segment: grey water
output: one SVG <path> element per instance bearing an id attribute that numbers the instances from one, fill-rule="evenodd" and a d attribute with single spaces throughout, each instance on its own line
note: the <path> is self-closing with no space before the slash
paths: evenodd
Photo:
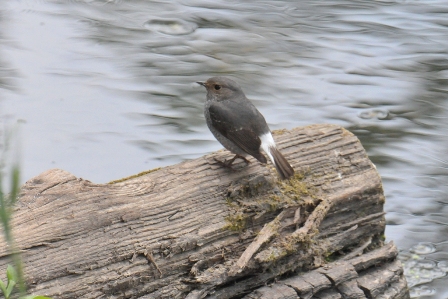
<path id="1" fill-rule="evenodd" d="M 448 2 L 443 0 L 415 1 L 330 0 L 326 1 L 226 1 L 184 0 L 180 1 L 106 0 L 6 0 L 0 7 L 0 119 L 2 128 L 20 122 L 22 181 L 27 180 L 51 168 L 60 168 L 97 183 L 103 183 L 157 167 L 169 165 L 197 157 L 221 148 L 208 130 L 203 115 L 204 89 L 193 82 L 224 74 L 237 80 L 247 95 L 265 116 L 272 130 L 320 123 L 339 124 L 357 135 L 382 176 L 386 198 L 387 239 L 397 243 L 413 298 L 448 298 L 448 121 Z"/>

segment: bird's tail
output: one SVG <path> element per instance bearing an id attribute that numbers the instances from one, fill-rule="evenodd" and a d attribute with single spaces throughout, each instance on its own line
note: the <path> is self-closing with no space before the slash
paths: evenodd
<path id="1" fill-rule="evenodd" d="M 271 159 L 281 179 L 288 179 L 294 175 L 294 170 L 287 160 L 286 159 L 280 152 L 276 147 L 269 147 L 269 150 L 271 155 L 268 155 Z"/>

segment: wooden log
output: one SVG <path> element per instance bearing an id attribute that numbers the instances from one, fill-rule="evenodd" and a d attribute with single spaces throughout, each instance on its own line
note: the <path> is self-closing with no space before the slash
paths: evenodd
<path id="1" fill-rule="evenodd" d="M 24 257 L 28 283 L 32 292 L 59 298 L 239 298 L 246 296 L 262 296 L 266 292 L 287 298 L 306 298 L 311 295 L 317 298 L 338 298 L 339 290 L 379 263 L 393 262 L 397 254 L 368 259 L 363 252 L 382 247 L 385 224 L 383 211 L 384 197 L 380 178 L 357 138 L 343 128 L 332 125 L 316 125 L 274 133 L 277 144 L 298 174 L 290 181 L 278 181 L 272 165 L 264 166 L 254 160 L 246 167 L 243 162 L 237 164 L 234 171 L 223 168 L 215 163 L 214 158 L 224 159 L 232 156 L 224 150 L 193 160 L 141 174 L 109 184 L 95 184 L 58 169 L 50 170 L 28 181 L 22 188 L 19 204 L 14 213 L 14 232 Z M 371 275 L 388 273 L 384 279 L 371 284 L 363 280 L 359 287 L 363 293 L 394 298 L 406 295 L 406 285 L 401 273 L 394 268 L 385 272 L 367 272 Z M 0 251 L 0 269 L 5 269 L 8 262 L 6 245 L 1 242 Z M 328 260 L 344 260 L 338 267 L 343 273 L 328 268 Z M 273 282 L 291 275 L 291 280 L 278 285 Z M 304 282 L 293 281 L 298 274 L 303 272 Z M 394 289 L 383 286 L 393 279 Z"/>
<path id="2" fill-rule="evenodd" d="M 345 261 L 328 263 L 323 267 L 285 279 L 279 280 L 271 285 L 260 288 L 244 297 L 244 299 L 265 299 L 276 298 L 280 299 L 295 298 L 334 299 L 340 298 L 355 299 L 388 298 L 388 299 L 409 298 L 409 294 L 407 293 L 406 282 L 403 276 L 403 269 L 401 263 L 396 259 L 398 252 L 394 244 L 391 242 L 384 246 L 369 252 L 360 257 L 356 257 Z M 291 295 L 294 290 L 295 297 Z"/>

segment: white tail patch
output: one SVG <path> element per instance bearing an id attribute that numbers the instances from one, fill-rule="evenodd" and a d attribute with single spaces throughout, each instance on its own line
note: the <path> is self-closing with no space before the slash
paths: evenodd
<path id="1" fill-rule="evenodd" d="M 269 158 L 275 166 L 275 162 L 273 157 L 270 151 L 270 148 L 276 148 L 276 145 L 271 133 L 269 132 L 260 136 L 261 143 L 261 147 L 263 151 L 267 154 Z"/>

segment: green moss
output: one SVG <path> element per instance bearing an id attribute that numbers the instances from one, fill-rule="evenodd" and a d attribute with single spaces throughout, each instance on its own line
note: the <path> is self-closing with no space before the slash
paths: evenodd
<path id="1" fill-rule="evenodd" d="M 279 130 L 274 130 L 270 132 L 275 136 L 279 136 L 284 134 L 285 133 L 290 132 L 286 129 L 277 129 Z"/>
<path id="2" fill-rule="evenodd" d="M 237 208 L 238 206 L 237 202 L 233 201 L 230 197 L 227 197 L 226 200 L 227 207 L 228 206 L 231 208 Z"/>
<path id="3" fill-rule="evenodd" d="M 297 251 L 299 246 L 305 248 L 309 248 L 315 243 L 313 238 L 315 234 L 314 232 L 308 234 L 304 236 L 299 236 L 295 237 L 291 235 L 285 237 L 281 243 L 282 248 L 286 251 L 287 254 L 293 253 Z"/>
<path id="4" fill-rule="evenodd" d="M 235 215 L 230 215 L 225 218 L 226 222 L 226 224 L 223 229 L 227 229 L 233 231 L 242 231 L 246 226 L 247 220 L 247 216 L 242 213 L 239 213 Z"/>
<path id="5" fill-rule="evenodd" d="M 116 180 L 114 180 L 108 183 L 109 184 L 114 184 L 122 182 L 135 178 L 151 173 L 161 169 L 160 166 L 159 168 L 155 168 L 150 170 L 141 172 L 135 175 L 134 175 L 127 177 Z"/>
<path id="6" fill-rule="evenodd" d="M 267 257 L 266 261 L 269 262 L 273 262 L 277 260 L 278 260 L 278 256 L 273 252 L 271 252 L 271 254 Z"/>
<path id="7" fill-rule="evenodd" d="M 304 173 L 296 173 L 290 180 L 282 180 L 270 181 L 263 176 L 256 177 L 238 184 L 232 184 L 229 188 L 226 203 L 229 208 L 229 215 L 226 219 L 227 223 L 224 228 L 236 231 L 242 231 L 245 227 L 248 220 L 256 215 L 274 214 L 286 207 L 303 206 L 309 206 L 315 204 L 314 188 L 309 186 L 305 179 Z"/>
<path id="8" fill-rule="evenodd" d="M 263 219 L 271 219 L 284 209 L 289 208 L 296 209 L 300 208 L 302 217 L 307 218 L 312 211 L 318 213 L 325 210 L 325 206 L 322 201 L 318 199 L 318 192 L 316 187 L 312 186 L 309 182 L 314 180 L 316 176 L 311 176 L 307 173 L 296 173 L 291 179 L 270 181 L 262 176 L 253 178 L 249 180 L 235 183 L 230 186 L 227 193 L 226 203 L 229 208 L 229 216 L 225 217 L 226 223 L 224 229 L 241 232 L 247 228 L 250 223 L 255 235 L 258 229 L 257 224 L 265 223 Z M 317 228 L 312 228 L 305 234 L 289 234 L 285 231 L 280 234 L 281 224 L 271 222 L 272 231 L 276 232 L 270 242 L 265 245 L 258 258 L 269 265 L 282 261 L 284 257 L 301 251 L 312 252 L 311 259 L 303 262 L 311 267 L 315 267 L 336 258 L 333 253 L 328 253 L 324 241 L 315 239 L 319 232 Z"/>
<path id="9" fill-rule="evenodd" d="M 314 191 L 304 180 L 304 174 L 300 173 L 296 173 L 293 177 L 288 180 L 278 180 L 278 184 L 283 194 L 290 199 L 296 202 L 298 202 L 305 197 L 309 197 L 314 198 L 315 189 Z"/>
<path id="10" fill-rule="evenodd" d="M 282 249 L 275 248 L 270 252 L 269 256 L 263 261 L 270 263 L 273 263 L 277 261 L 283 257 L 287 255 L 287 253 L 286 251 Z"/>
<path id="11" fill-rule="evenodd" d="M 229 209 L 229 216 L 225 217 L 226 223 L 224 229 L 240 232 L 246 228 L 248 223 L 257 222 L 257 217 L 275 217 L 279 212 L 285 208 L 303 207 L 302 212 L 306 216 L 308 211 L 317 204 L 316 197 L 316 189 L 310 185 L 307 181 L 304 173 L 296 173 L 293 177 L 288 180 L 281 180 L 269 181 L 264 178 L 256 178 L 237 184 L 233 184 L 229 188 L 226 202 Z M 311 250 L 317 254 L 314 256 L 322 256 L 322 247 L 313 239 L 319 232 L 312 229 L 307 235 L 291 236 L 275 237 L 268 246 L 269 248 L 263 260 L 269 263 L 275 263 L 290 254 L 295 253 L 299 250 Z M 280 228 L 280 222 L 272 229 L 277 232 Z"/>
<path id="12" fill-rule="evenodd" d="M 324 255 L 324 260 L 328 263 L 330 263 L 336 260 L 336 258 L 334 254 L 329 253 L 328 255 Z"/>

